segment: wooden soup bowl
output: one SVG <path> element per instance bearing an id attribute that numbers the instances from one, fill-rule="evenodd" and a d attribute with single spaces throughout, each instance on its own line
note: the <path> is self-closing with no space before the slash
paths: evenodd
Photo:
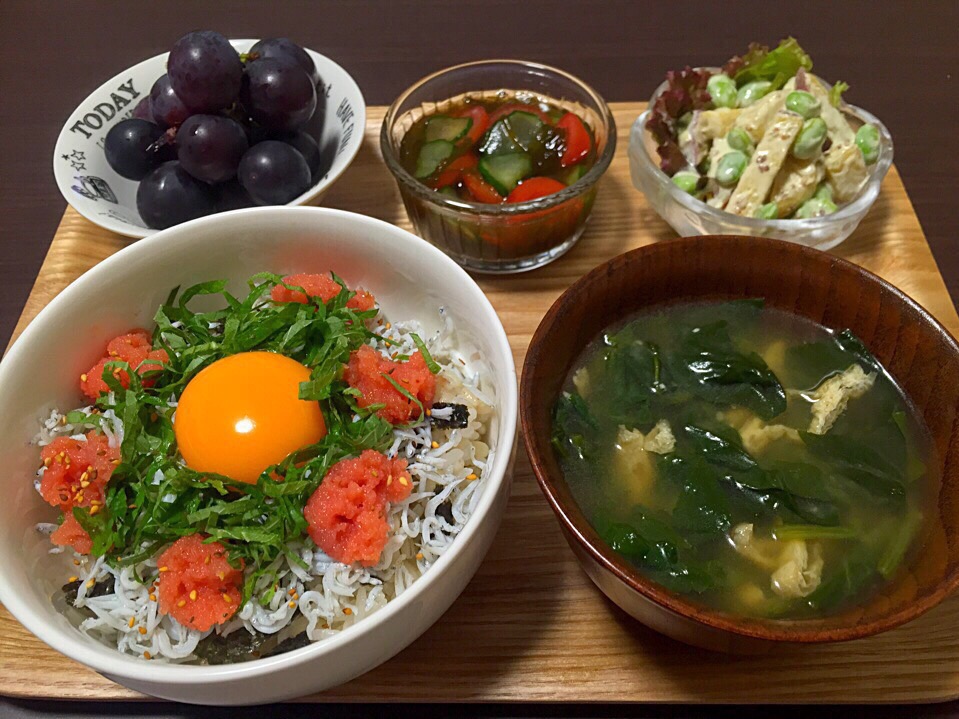
<path id="1" fill-rule="evenodd" d="M 595 268 L 570 287 L 552 306 L 532 337 L 521 379 L 520 410 L 525 445 L 541 488 L 557 516 L 569 544 L 591 580 L 622 609 L 651 628 L 686 643 L 714 650 L 753 653 L 767 651 L 778 643 L 809 643 L 851 640 L 882 632 L 912 620 L 941 602 L 959 583 L 959 344 L 927 311 L 892 285 L 852 263 L 825 253 L 783 241 L 741 236 L 704 236 L 672 240 L 627 252 Z M 941 477 L 937 512 L 926 518 L 921 536 L 922 548 L 910 570 L 863 605 L 823 619 L 783 620 L 745 618 L 715 610 L 669 591 L 642 576 L 599 537 L 575 503 L 550 443 L 553 407 L 570 368 L 585 346 L 608 326 L 642 309 L 678 302 L 734 299 L 761 296 L 771 306 L 798 314 L 833 329 L 851 328 L 900 384 L 929 428 Z"/>

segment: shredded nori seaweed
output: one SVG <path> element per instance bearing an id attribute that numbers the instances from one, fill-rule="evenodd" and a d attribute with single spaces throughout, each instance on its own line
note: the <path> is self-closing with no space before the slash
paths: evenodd
<path id="1" fill-rule="evenodd" d="M 85 595 L 88 598 L 93 598 L 103 596 L 114 593 L 114 582 L 112 577 L 95 584 Z M 72 606 L 76 602 L 79 589 L 81 585 L 81 580 L 76 581 L 65 584 L 62 589 L 65 601 Z"/>
<path id="2" fill-rule="evenodd" d="M 227 664 L 259 658 L 258 649 L 270 636 L 259 632 L 252 633 L 245 629 L 238 629 L 225 637 L 219 635 L 214 632 L 199 642 L 194 652 L 197 657 L 209 665 Z"/>
<path id="3" fill-rule="evenodd" d="M 431 415 L 430 420 L 433 427 L 438 429 L 457 428 L 467 428 L 469 419 L 468 416 L 468 408 L 462 404 L 436 402 L 432 406 L 431 412 L 438 409 L 453 408 L 449 417 L 441 418 Z"/>
<path id="4" fill-rule="evenodd" d="M 288 638 L 281 642 L 273 649 L 263 655 L 265 657 L 269 657 L 295 650 L 309 645 L 311 642 L 305 631 L 297 635 Z"/>

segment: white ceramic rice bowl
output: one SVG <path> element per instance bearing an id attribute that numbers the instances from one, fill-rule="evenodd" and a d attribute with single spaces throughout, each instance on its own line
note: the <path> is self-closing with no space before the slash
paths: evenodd
<path id="1" fill-rule="evenodd" d="M 137 210 L 136 195 L 139 183 L 120 176 L 107 163 L 103 150 L 103 141 L 110 128 L 118 122 L 130 117 L 138 101 L 148 96 L 155 81 L 166 72 L 167 52 L 143 61 L 108 80 L 84 100 L 70 116 L 59 134 L 53 156 L 53 166 L 56 182 L 66 201 L 91 222 L 122 235 L 139 238 L 158 232 L 145 226 Z M 318 109 L 316 115 L 303 129 L 318 142 L 326 171 L 308 190 L 287 205 L 318 204 L 328 187 L 351 165 L 363 141 L 366 118 L 366 106 L 362 93 L 354 80 L 342 67 L 326 56 L 306 48 L 321 79 L 317 89 Z M 230 40 L 239 53 L 247 52 L 257 41 L 250 39 Z"/>
<path id="2" fill-rule="evenodd" d="M 171 228 L 127 247 L 78 278 L 37 315 L 0 363 L 0 462 L 5 469 L 0 481 L 5 501 L 0 504 L 0 600 L 24 626 L 56 650 L 130 688 L 159 697 L 193 703 L 236 705 L 277 701 L 320 691 L 347 681 L 384 662 L 418 637 L 445 612 L 475 573 L 498 528 L 508 498 L 516 431 L 517 387 L 515 368 L 506 334 L 492 306 L 474 281 L 442 252 L 404 230 L 372 218 L 329 208 L 253 208 L 211 216 Z M 231 292 L 242 292 L 249 277 L 263 269 L 283 273 L 334 270 L 352 285 L 371 289 L 390 318 L 420 320 L 428 330 L 440 304 L 449 309 L 459 330 L 467 332 L 490 362 L 499 403 L 493 434 L 497 453 L 477 508 L 449 551 L 399 598 L 336 636 L 276 657 L 223 666 L 172 665 L 123 655 L 85 635 L 54 610 L 51 595 L 74 569 L 67 553 L 51 556 L 49 539 L 36 531 L 35 523 L 55 521 L 56 510 L 45 503 L 33 487 L 39 449 L 31 443 L 41 420 L 55 407 L 68 408 L 78 404 L 77 376 L 91 364 L 109 338 L 134 326 L 150 327 L 153 314 L 172 288 L 216 278 L 229 279 Z"/>

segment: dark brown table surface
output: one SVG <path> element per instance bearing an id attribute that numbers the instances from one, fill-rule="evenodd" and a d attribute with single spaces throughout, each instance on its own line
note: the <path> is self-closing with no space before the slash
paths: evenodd
<path id="1" fill-rule="evenodd" d="M 755 40 L 771 44 L 792 33 L 816 61 L 816 71 L 829 79 L 849 82 L 848 100 L 873 112 L 885 122 L 895 139 L 896 162 L 954 300 L 959 294 L 959 256 L 952 247 L 959 224 L 959 205 L 954 188 L 959 168 L 959 1 L 899 3 L 829 2 L 770 3 L 759 0 L 737 3 L 529 0 L 337 0 L 276 3 L 269 0 L 127 2 L 0 0 L 0 340 L 6 345 L 66 204 L 54 184 L 51 156 L 56 137 L 67 116 L 100 83 L 123 68 L 168 49 L 181 34 L 193 29 L 214 28 L 229 37 L 288 36 L 335 59 L 355 77 L 369 104 L 388 104 L 398 93 L 426 73 L 457 62 L 492 57 L 525 58 L 559 66 L 591 83 L 608 101 L 645 100 L 669 69 L 718 63 Z M 180 716 L 168 706 L 82 705 L 0 701 L 0 716 L 101 715 Z M 540 714 L 686 716 L 799 716 L 782 710 L 702 711 L 650 708 L 519 708 L 489 711 L 498 716 Z M 946 717 L 959 712 L 957 704 L 907 709 L 869 709 L 869 716 Z"/>

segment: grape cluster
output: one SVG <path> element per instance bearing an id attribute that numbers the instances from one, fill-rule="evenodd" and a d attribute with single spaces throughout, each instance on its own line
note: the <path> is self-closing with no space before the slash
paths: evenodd
<path id="1" fill-rule="evenodd" d="M 240 56 L 225 37 L 213 31 L 196 31 L 179 38 L 170 52 L 166 73 L 153 84 L 150 94 L 135 107 L 131 117 L 116 124 L 106 135 L 104 149 L 108 163 L 121 176 L 139 182 L 136 205 L 145 224 L 157 230 L 212 213 L 256 205 L 286 204 L 305 192 L 316 181 L 322 157 L 316 139 L 302 130 L 312 118 L 323 116 L 316 89 L 320 79 L 309 53 L 285 37 L 260 40 L 245 54 Z"/>

